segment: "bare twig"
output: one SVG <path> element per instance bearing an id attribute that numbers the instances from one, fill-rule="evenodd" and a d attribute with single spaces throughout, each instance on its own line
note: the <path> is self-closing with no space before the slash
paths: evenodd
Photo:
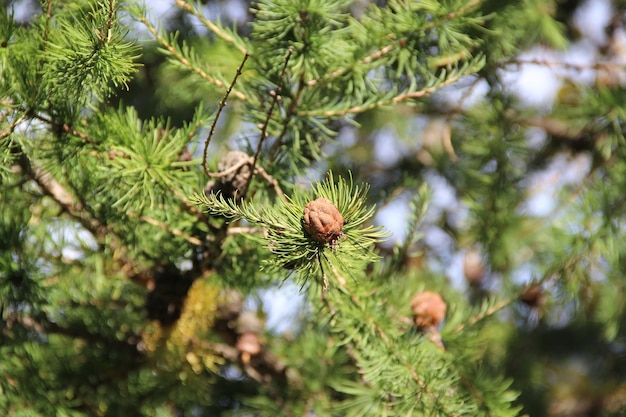
<path id="1" fill-rule="evenodd" d="M 257 173 L 263 177 L 265 181 L 269 183 L 274 189 L 276 193 L 283 202 L 286 202 L 286 198 L 277 180 L 268 173 L 258 164 L 257 165 L 255 171 Z"/>
<path id="2" fill-rule="evenodd" d="M 597 71 L 615 69 L 626 69 L 626 64 L 624 63 L 607 61 L 598 61 L 591 63 L 575 63 L 559 61 L 553 61 L 542 59 L 521 59 L 517 58 L 502 62 L 502 66 L 511 66 L 532 65 L 556 68 L 564 68 L 578 71 L 593 70 Z"/>
<path id="3" fill-rule="evenodd" d="M 0 132 L 0 140 L 3 139 L 13 133 L 16 127 L 27 117 L 26 114 L 22 114 L 20 117 L 13 121 L 5 131 Z"/>
<path id="4" fill-rule="evenodd" d="M 230 228 L 229 226 L 227 233 L 228 235 L 245 234 L 249 234 L 264 233 L 266 229 L 259 227 L 255 227 L 231 226 Z"/>
<path id="5" fill-rule="evenodd" d="M 249 56 L 249 52 L 246 51 L 243 59 L 241 63 L 237 69 L 236 73 L 224 96 L 220 102 L 217 112 L 213 121 L 211 125 L 210 131 L 205 142 L 203 154 L 203 163 L 202 161 L 203 168 L 206 174 L 210 176 L 210 174 L 206 164 L 208 148 L 213 135 L 220 115 L 223 109 L 226 105 L 226 101 L 231 93 L 236 82 L 239 76 L 241 75 L 243 67 L 246 61 Z"/>
<path id="6" fill-rule="evenodd" d="M 254 172 L 256 164 L 262 148 L 263 143 L 267 135 L 267 129 L 273 113 L 273 111 L 279 99 L 282 87 L 286 74 L 288 63 L 293 52 L 294 48 L 290 47 L 285 59 L 284 63 L 276 89 L 274 92 L 273 99 L 269 109 L 264 123 L 261 129 L 261 133 L 258 145 L 252 161 L 252 172 Z M 252 174 L 247 180 L 246 187 L 243 188 L 247 190 L 253 177 Z"/>
<path id="7" fill-rule="evenodd" d="M 99 144 L 96 140 L 88 135 L 77 130 L 72 126 L 66 123 L 60 124 L 48 117 L 38 114 L 33 114 L 29 116 L 48 124 L 53 128 L 61 129 L 65 133 L 67 133 L 80 139 L 87 143 L 94 144 Z"/>
<path id="8" fill-rule="evenodd" d="M 127 215 L 132 218 L 136 218 L 149 224 L 159 228 L 172 235 L 181 237 L 190 243 L 196 246 L 202 246 L 203 242 L 199 239 L 195 237 L 191 236 L 184 232 L 178 229 L 171 228 L 165 223 L 153 218 L 143 215 L 139 216 L 133 212 L 128 212 Z"/>

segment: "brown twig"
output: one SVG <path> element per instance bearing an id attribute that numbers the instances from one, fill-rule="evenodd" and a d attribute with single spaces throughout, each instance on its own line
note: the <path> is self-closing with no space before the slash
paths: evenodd
<path id="1" fill-rule="evenodd" d="M 175 236 L 181 237 L 188 242 L 196 246 L 202 246 L 203 242 L 199 239 L 195 237 L 189 235 L 181 230 L 172 228 L 165 223 L 153 218 L 143 215 L 140 216 L 133 212 L 128 212 L 127 215 L 132 218 L 136 218 L 149 224 L 159 228 Z"/>
<path id="2" fill-rule="evenodd" d="M 20 117 L 13 121 L 5 131 L 1 132 L 0 133 L 0 140 L 3 139 L 13 133 L 15 129 L 20 123 L 26 119 L 26 114 L 22 114 Z"/>
<path id="3" fill-rule="evenodd" d="M 501 66 L 512 66 L 531 65 L 562 68 L 575 70 L 579 71 L 592 70 L 596 71 L 614 69 L 626 69 L 626 64 L 617 62 L 605 61 L 600 61 L 586 64 L 582 64 L 566 62 L 553 61 L 542 59 L 529 59 L 527 60 L 518 58 L 509 60 L 503 62 Z"/>
<path id="4" fill-rule="evenodd" d="M 357 105 L 346 109 L 334 110 L 312 111 L 302 111 L 297 113 L 302 116 L 323 117 L 329 117 L 344 116 L 348 114 L 361 113 L 368 110 L 394 104 L 413 98 L 418 98 L 425 97 L 430 95 L 442 87 L 452 84 L 467 74 L 465 73 L 460 73 L 434 85 L 418 90 L 400 94 L 388 99 L 381 100 L 368 104 Z M 474 70 L 471 68 L 470 72 Z"/>
<path id="5" fill-rule="evenodd" d="M 273 95 L 273 99 L 267 113 L 266 118 L 261 128 L 261 132 L 258 145 L 252 161 L 252 167 L 251 171 L 254 172 L 264 141 L 267 135 L 267 129 L 273 113 L 273 111 L 279 99 L 286 73 L 289 60 L 294 50 L 293 46 L 289 48 L 289 49 L 284 61 L 284 63 L 276 89 Z M 251 174 L 247 180 L 245 189 L 248 189 L 253 177 Z"/>
<path id="6" fill-rule="evenodd" d="M 241 75 L 243 67 L 246 61 L 250 54 L 246 51 L 243 59 L 241 63 L 237 69 L 236 73 L 224 96 L 220 102 L 219 106 L 214 119 L 211 125 L 210 131 L 205 142 L 203 154 L 203 158 L 202 165 L 205 172 L 209 177 L 211 175 L 206 165 L 208 148 L 213 135 L 220 115 L 223 109 L 226 105 L 226 101 L 231 93 L 236 82 L 239 76 Z"/>

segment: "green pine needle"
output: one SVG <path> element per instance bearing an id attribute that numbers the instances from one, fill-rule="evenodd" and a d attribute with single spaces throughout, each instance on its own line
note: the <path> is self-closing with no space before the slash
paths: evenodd
<path id="1" fill-rule="evenodd" d="M 272 269 L 277 268 L 296 269 L 306 284 L 307 279 L 312 276 L 318 277 L 322 270 L 322 265 L 329 262 L 327 256 L 330 252 L 337 260 L 337 267 L 348 273 L 354 269 L 355 263 L 375 262 L 378 258 L 372 249 L 374 243 L 382 241 L 388 234 L 380 227 L 364 224 L 374 215 L 374 207 L 365 207 L 365 197 L 368 186 L 354 186 L 351 177 L 348 181 L 340 177 L 336 183 L 331 172 L 326 179 L 316 184 L 308 191 L 298 190 L 284 202 L 278 202 L 272 206 L 258 206 L 253 202 L 246 202 L 239 204 L 234 200 L 218 194 L 205 195 L 198 193 L 190 198 L 193 203 L 203 207 L 208 213 L 234 219 L 242 219 L 250 223 L 264 228 L 267 244 L 272 256 L 264 262 L 264 267 Z M 311 201 L 320 197 L 329 199 L 339 209 L 344 219 L 343 236 L 334 248 L 316 241 L 306 234 L 303 228 L 303 214 L 305 206 Z"/>

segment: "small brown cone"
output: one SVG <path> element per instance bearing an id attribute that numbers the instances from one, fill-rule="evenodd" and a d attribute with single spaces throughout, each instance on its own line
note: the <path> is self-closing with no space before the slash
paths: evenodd
<path id="1" fill-rule="evenodd" d="M 249 364 L 251 357 L 256 355 L 260 353 L 262 348 L 259 335 L 255 333 L 244 333 L 239 336 L 236 344 L 236 348 L 240 353 L 242 362 L 246 365 Z"/>
<path id="2" fill-rule="evenodd" d="M 343 235 L 342 228 L 343 230 L 344 220 L 341 214 L 335 205 L 329 200 L 325 198 L 319 198 L 308 203 L 304 209 L 303 218 L 303 225 L 305 232 L 315 240 L 322 243 L 330 243 L 332 247 L 337 244 L 338 239 Z"/>
<path id="3" fill-rule="evenodd" d="M 463 269 L 464 275 L 466 279 L 470 285 L 479 285 L 483 279 L 486 269 L 479 251 L 475 249 L 467 251 L 464 256 L 463 261 Z"/>
<path id="4" fill-rule="evenodd" d="M 434 328 L 440 324 L 445 317 L 447 308 L 446 304 L 438 293 L 436 293 L 429 291 L 424 291 L 413 298 L 411 302 L 411 306 L 414 316 L 414 321 L 417 327 L 421 329 Z"/>
<path id="5" fill-rule="evenodd" d="M 520 297 L 520 301 L 528 306 L 532 308 L 541 308 L 546 302 L 546 295 L 544 294 L 542 286 L 539 284 L 535 284 L 525 289 Z"/>

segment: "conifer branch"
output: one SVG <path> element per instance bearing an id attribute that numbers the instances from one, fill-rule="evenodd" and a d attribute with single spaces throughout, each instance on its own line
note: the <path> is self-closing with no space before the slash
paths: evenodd
<path id="1" fill-rule="evenodd" d="M 36 119 L 48 124 L 54 132 L 56 130 L 61 130 L 62 132 L 67 133 L 82 140 L 86 143 L 93 144 L 91 145 L 99 144 L 97 140 L 84 133 L 79 131 L 69 124 L 65 123 L 60 124 L 54 120 L 48 117 L 44 116 L 40 114 L 32 114 L 28 115 Z"/>
<path id="2" fill-rule="evenodd" d="M 397 40 L 395 44 L 390 44 L 377 50 L 371 54 L 366 56 L 359 61 L 354 64 L 355 66 L 361 64 L 369 64 L 374 61 L 381 58 L 390 52 L 405 40 L 402 38 Z M 348 72 L 353 68 L 340 68 L 318 78 L 307 81 L 306 82 L 307 87 L 312 87 L 322 82 L 328 81 L 341 76 Z"/>
<path id="3" fill-rule="evenodd" d="M 291 102 L 285 116 L 283 124 L 283 128 L 279 135 L 277 136 L 275 141 L 270 152 L 270 156 L 269 158 L 270 162 L 274 162 L 277 154 L 282 144 L 282 142 L 289 128 L 289 123 L 292 119 L 292 118 L 296 113 L 298 104 L 299 104 L 301 95 L 304 90 L 305 84 L 303 78 L 301 78 L 296 92 L 294 96 L 291 100 Z"/>
<path id="4" fill-rule="evenodd" d="M 359 309 L 363 322 L 369 324 L 374 330 L 379 337 L 385 347 L 391 354 L 407 371 L 417 386 L 427 394 L 434 403 L 436 408 L 442 410 L 448 417 L 460 417 L 460 415 L 450 411 L 440 395 L 432 391 L 426 381 L 420 376 L 418 372 L 412 364 L 406 360 L 396 344 L 363 304 L 358 296 L 346 286 L 347 280 L 331 263 L 331 270 L 333 274 L 337 279 L 341 292 L 348 296 L 353 304 Z M 332 306 L 327 296 L 322 298 L 329 311 L 335 311 L 337 314 L 341 314 L 341 309 Z M 371 350 L 371 347 L 359 346 L 360 350 Z M 352 338 L 352 341 L 359 344 L 358 339 Z"/>
<path id="5" fill-rule="evenodd" d="M 170 42 L 161 35 L 154 25 L 152 25 L 146 17 L 142 15 L 138 20 L 145 25 L 155 38 L 168 52 L 168 53 L 183 65 L 210 83 L 221 88 L 225 88 L 227 84 L 216 78 L 211 76 L 203 70 L 194 64 L 177 50 Z M 242 101 L 246 101 L 247 97 L 241 92 L 237 91 L 233 91 L 232 94 Z"/>
<path id="6" fill-rule="evenodd" d="M 26 113 L 23 113 L 22 115 L 10 123 L 8 128 L 0 133 L 0 140 L 5 139 L 3 138 L 7 137 L 12 134 L 17 126 L 24 121 L 27 117 Z"/>
<path id="7" fill-rule="evenodd" d="M 579 63 L 560 61 L 556 61 L 545 59 L 529 59 L 516 58 L 508 60 L 501 63 L 501 67 L 512 66 L 516 66 L 531 65 L 542 66 L 550 68 L 561 68 L 579 71 L 593 70 L 598 71 L 606 70 L 607 71 L 613 70 L 626 69 L 626 63 L 611 61 L 596 61 L 588 63 Z"/>
<path id="8" fill-rule="evenodd" d="M 191 14 L 197 18 L 212 32 L 217 36 L 223 40 L 231 44 L 237 48 L 241 53 L 246 54 L 250 53 L 245 48 L 237 43 L 234 38 L 223 30 L 217 25 L 212 22 L 206 18 L 204 14 L 200 13 L 196 8 L 191 6 L 190 4 L 183 0 L 176 0 L 176 4 L 182 9 L 186 11 Z"/>
<path id="9" fill-rule="evenodd" d="M 61 208 L 65 212 L 73 218 L 77 220 L 96 237 L 99 238 L 108 235 L 108 228 L 94 217 L 87 215 L 82 204 L 76 201 L 70 192 L 49 173 L 39 167 L 24 154 L 21 160 L 22 169 L 30 173 L 35 181 L 44 192 L 46 194 L 53 198 Z"/>
<path id="10" fill-rule="evenodd" d="M 172 228 L 165 223 L 151 217 L 143 215 L 139 216 L 133 212 L 128 212 L 127 215 L 132 218 L 136 218 L 149 224 L 159 228 L 166 232 L 171 234 L 175 236 L 181 237 L 188 242 L 193 245 L 198 246 L 202 246 L 203 242 L 199 239 L 195 237 L 189 235 L 181 230 Z"/>
<path id="11" fill-rule="evenodd" d="M 319 117 L 334 117 L 360 113 L 377 108 L 399 103 L 409 99 L 426 97 L 432 94 L 438 90 L 446 86 L 454 83 L 467 74 L 478 71 L 479 66 L 473 66 L 464 71 L 459 72 L 434 85 L 415 91 L 411 91 L 399 94 L 392 97 L 364 104 L 354 106 L 345 109 L 329 110 L 317 110 L 299 111 L 298 115 L 302 116 Z"/>
<path id="12" fill-rule="evenodd" d="M 135 354 L 139 355 L 139 351 L 137 348 L 137 344 L 140 339 L 138 335 L 130 335 L 124 340 L 120 340 L 107 337 L 99 333 L 92 332 L 85 328 L 63 326 L 56 322 L 51 320 L 44 316 L 37 318 L 30 316 L 13 313 L 8 313 L 7 321 L 17 322 L 26 329 L 41 334 L 48 333 L 61 335 L 73 338 L 79 338 L 91 342 L 102 343 L 108 346 L 116 346 L 131 350 Z"/>
<path id="13" fill-rule="evenodd" d="M 455 327 L 452 331 L 452 333 L 459 333 L 467 328 L 472 326 L 477 323 L 495 314 L 505 308 L 518 299 L 517 295 L 516 297 L 511 297 L 501 300 L 475 315 L 469 318 L 463 323 L 461 323 Z"/>

